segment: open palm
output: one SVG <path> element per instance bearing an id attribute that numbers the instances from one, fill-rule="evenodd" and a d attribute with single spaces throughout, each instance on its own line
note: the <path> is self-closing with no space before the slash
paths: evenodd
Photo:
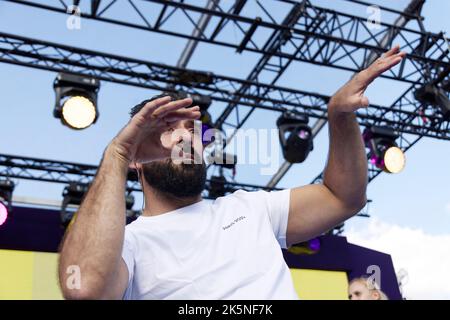
<path id="1" fill-rule="evenodd" d="M 167 96 L 147 103 L 129 122 L 119 133 L 114 139 L 112 144 L 116 153 L 123 159 L 131 164 L 142 163 L 163 159 L 169 157 L 171 153 L 171 146 L 162 145 L 161 138 L 162 134 L 177 122 L 183 120 L 194 120 L 200 118 L 200 112 L 198 106 L 186 108 L 192 104 L 192 99 L 188 98 L 180 100 L 171 101 L 171 97 Z"/>
<path id="2" fill-rule="evenodd" d="M 330 100 L 329 107 L 332 111 L 345 112 L 352 112 L 362 107 L 367 107 L 369 104 L 369 100 L 364 94 L 369 84 L 384 72 L 388 70 L 399 63 L 407 53 L 401 52 L 398 45 L 388 51 L 382 56 L 375 61 L 366 69 L 358 73 L 348 82 L 335 93 Z"/>

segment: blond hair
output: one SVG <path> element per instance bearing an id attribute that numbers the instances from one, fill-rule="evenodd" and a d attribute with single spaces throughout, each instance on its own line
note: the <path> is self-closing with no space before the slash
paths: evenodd
<path id="1" fill-rule="evenodd" d="M 370 278 L 363 276 L 361 277 L 355 278 L 350 281 L 349 286 L 355 282 L 359 282 L 364 284 L 368 290 L 377 292 L 379 295 L 379 299 L 377 300 L 389 300 L 388 296 L 382 291 L 379 285 L 376 281 L 372 281 Z"/>

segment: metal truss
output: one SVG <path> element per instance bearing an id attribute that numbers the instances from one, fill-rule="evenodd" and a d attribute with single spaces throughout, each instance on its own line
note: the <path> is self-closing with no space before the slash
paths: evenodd
<path id="1" fill-rule="evenodd" d="M 401 133 L 399 145 L 405 152 L 423 137 L 450 140 L 449 123 L 435 107 L 422 105 L 415 100 L 412 92 L 422 84 L 432 82 L 448 89 L 450 64 L 448 43 L 442 34 L 435 34 L 424 31 L 420 15 L 384 8 L 418 24 L 415 29 L 383 22 L 372 29 L 367 23 L 367 18 L 330 10 L 313 5 L 309 1 L 271 0 L 254 2 L 262 16 L 255 16 L 251 10 L 246 10 L 247 0 L 228 1 L 204 8 L 185 1 L 145 0 L 114 1 L 98 0 L 92 2 L 89 10 L 81 13 L 81 17 L 234 49 L 239 53 L 246 51 L 260 53 L 261 57 L 246 80 L 180 68 L 42 41 L 0 33 L 0 62 L 4 62 L 57 72 L 61 71 L 93 76 L 102 80 L 165 91 L 184 91 L 188 93 L 208 95 L 214 100 L 229 103 L 215 123 L 216 127 L 230 126 L 235 129 L 240 129 L 257 108 L 278 111 L 292 110 L 322 121 L 327 119 L 327 104 L 329 96 L 274 85 L 293 60 L 355 72 L 362 70 L 368 61 L 382 53 L 391 43 L 398 43 L 408 55 L 400 65 L 381 77 L 411 83 L 411 87 L 389 107 L 373 105 L 356 113 L 360 126 L 388 125 Z M 61 0 L 51 4 L 41 1 L 2 0 L 42 9 L 71 14 L 70 5 L 80 6 L 80 1 Z M 280 5 L 291 6 L 286 17 L 279 21 L 270 15 L 270 5 Z M 382 172 L 369 163 L 369 182 Z M 208 28 L 199 28 L 200 15 L 206 15 L 210 18 Z M 242 184 L 235 185 L 246 190 L 268 189 L 274 188 Z M 114 8 L 119 6 L 121 11 L 129 9 L 136 15 L 114 15 Z M 241 35 L 234 38 L 226 36 L 231 27 Z M 257 32 L 268 32 L 269 37 L 256 37 Z M 176 28 L 180 25 L 191 25 L 196 33 L 186 28 Z M 367 5 L 364 1 L 348 0 L 352 2 Z M 313 182 L 322 181 L 320 174 Z M 59 171 L 48 171 L 55 175 Z M 47 178 L 48 172 L 41 177 Z"/>
<path id="2" fill-rule="evenodd" d="M 52 160 L 0 154 L 0 176 L 9 179 L 20 179 L 47 182 L 64 184 L 77 183 L 89 185 L 95 177 L 99 166 L 84 164 Z M 224 185 L 224 190 L 226 194 L 239 190 L 243 190 L 251 192 L 260 190 L 273 191 L 282 190 L 278 188 L 269 188 L 265 186 L 232 182 L 226 182 Z M 127 179 L 127 185 L 126 190 L 128 194 L 134 192 L 142 192 L 137 176 L 133 171 L 129 171 Z M 204 191 L 202 197 L 206 199 L 215 199 L 208 194 L 211 187 L 212 179 L 206 181 L 206 186 Z M 368 215 L 364 210 L 356 216 L 364 217 L 368 217 Z"/>
<path id="3" fill-rule="evenodd" d="M 228 7 L 218 6 L 204 8 L 182 2 L 172 1 L 130 1 L 122 3 L 122 11 L 129 9 L 137 15 L 134 19 L 122 14 L 124 21 L 112 16 L 113 8 L 119 4 L 114 1 L 104 1 L 99 12 L 100 2 L 93 3 L 90 12 L 80 13 L 82 17 L 165 34 L 182 37 L 197 41 L 232 47 L 241 52 L 245 50 L 254 50 L 264 54 L 247 79 L 256 81 L 263 70 L 274 74 L 273 85 L 293 59 L 356 71 L 361 70 L 366 62 L 375 55 L 380 53 L 386 45 L 385 41 L 388 37 L 391 44 L 394 40 L 403 44 L 403 50 L 409 52 L 407 59 L 412 59 L 412 71 L 408 71 L 408 66 L 402 65 L 397 72 L 386 76 L 405 81 L 425 81 L 436 72 L 440 72 L 448 62 L 448 58 L 444 61 L 446 49 L 445 40 L 441 34 L 431 34 L 424 31 L 417 9 L 408 8 L 403 12 L 381 7 L 382 10 L 394 12 L 407 20 L 416 20 L 419 27 L 415 30 L 409 29 L 402 25 L 381 24 L 375 27 L 367 25 L 367 19 L 314 6 L 308 1 L 279 1 L 292 6 L 284 21 L 276 21 L 270 14 L 268 8 L 276 1 L 265 2 L 266 8 L 260 1 L 256 2 L 264 18 L 245 15 L 246 0 L 228 1 Z M 70 13 L 70 6 L 79 4 L 78 2 L 64 1 L 51 5 L 43 4 L 39 1 L 22 1 L 8 0 L 12 2 L 63 13 Z M 216 127 L 221 127 L 233 110 L 238 120 L 233 126 L 238 129 L 249 117 L 254 110 L 249 111 L 243 116 L 239 116 L 238 104 L 229 104 L 216 122 Z M 229 43 L 218 40 L 227 25 L 231 25 L 242 33 L 243 41 Z M 195 17 L 201 13 L 215 18 L 216 27 L 207 31 L 196 24 Z M 258 44 L 250 38 L 258 27 L 272 31 L 271 35 L 265 43 Z M 197 32 L 190 35 L 176 28 L 172 30 L 169 26 L 173 18 L 179 23 L 191 24 Z M 148 8 L 159 11 L 159 15 L 152 15 L 154 21 L 149 20 Z M 248 86 L 242 86 L 237 92 L 242 93 L 248 90 Z M 350 64 L 340 65 L 339 61 L 350 59 Z M 365 50 L 361 55 L 360 49 Z"/>
<path id="4" fill-rule="evenodd" d="M 95 176 L 99 166 L 92 165 L 35 158 L 10 155 L 0 154 L 0 176 L 9 179 L 20 179 L 47 182 L 66 184 L 73 182 L 83 184 L 91 184 Z M 265 190 L 269 191 L 281 189 L 275 188 L 270 188 L 263 186 L 231 182 L 227 182 L 223 185 L 227 194 L 236 190 L 243 190 L 248 191 Z M 137 175 L 132 171 L 130 171 L 127 178 L 127 186 L 126 188 L 128 193 L 142 191 Z M 211 180 L 207 180 L 205 191 L 202 197 L 210 199 L 208 192 L 211 187 Z"/>
<path id="5" fill-rule="evenodd" d="M 264 46 L 268 53 L 261 58 L 247 79 L 256 81 L 261 74 L 265 76 L 264 79 L 271 78 L 271 72 L 273 78 L 271 84 L 275 83 L 291 63 L 294 59 L 280 59 L 272 54 L 278 51 L 286 44 L 284 30 L 279 33 L 274 32 Z M 384 30 L 383 35 L 379 42 L 381 48 L 388 47 L 399 34 L 408 22 L 413 19 L 420 21 L 419 13 L 425 0 L 413 0 L 403 12 L 395 11 L 399 16 L 390 30 Z M 224 124 L 228 125 L 235 129 L 239 129 L 251 115 L 255 109 L 248 110 L 245 116 L 240 115 L 240 109 L 238 104 L 229 104 L 220 116 L 216 122 L 216 127 L 220 127 Z M 304 12 L 305 8 L 305 2 L 299 3 L 295 3 L 281 25 L 291 27 L 295 25 Z M 266 186 L 273 187 L 278 183 L 291 166 L 289 163 L 284 163 Z M 321 19 L 312 19 L 310 25 L 306 26 L 306 31 L 317 31 L 323 21 L 324 15 Z M 424 46 L 420 42 L 412 52 L 420 52 L 425 57 L 426 51 L 430 49 L 433 45 Z M 364 66 L 371 64 L 377 57 L 377 52 L 374 51 L 364 59 Z M 314 136 L 322 129 L 325 120 L 320 118 L 313 128 Z M 370 167 L 370 178 L 375 177 L 380 173 L 379 169 Z M 302 43 L 299 42 L 297 47 L 298 52 L 307 44 L 308 38 Z M 235 115 L 234 122 L 231 122 L 229 115 L 233 112 Z M 448 77 L 448 72 L 445 71 L 438 76 Z M 404 101 L 398 101 L 394 104 L 405 105 Z M 321 173 L 314 181 L 321 181 Z M 245 92 L 246 88 L 242 87 L 238 92 Z M 424 69 L 430 75 L 428 68 L 424 65 Z M 227 140 L 231 140 L 235 132 Z M 412 93 L 410 88 L 406 93 Z M 419 111 L 421 107 L 417 108 L 414 108 Z M 382 10 L 389 10 L 387 7 Z M 413 97 L 410 101 L 414 101 Z M 405 140 L 403 136 L 401 140 Z M 406 151 L 408 147 L 404 149 Z"/>
<path id="6" fill-rule="evenodd" d="M 192 94 L 198 94 L 209 95 L 213 100 L 231 103 L 237 103 L 241 105 L 281 112 L 291 110 L 318 119 L 326 119 L 328 96 L 304 91 L 209 73 L 186 69 L 114 55 L 16 36 L 0 32 L 0 62 L 8 63 L 57 72 L 63 71 L 81 75 L 88 75 L 102 80 L 165 91 L 182 91 Z M 369 108 L 358 111 L 357 116 L 360 125 L 367 126 L 378 124 L 390 125 L 400 132 L 441 139 L 450 140 L 450 133 L 448 125 L 443 116 L 432 107 L 423 108 L 422 113 L 417 113 L 417 104 L 405 103 L 399 103 L 389 107 L 372 104 Z M 248 93 L 238 94 L 238 89 L 244 86 L 249 86 Z M 169 84 L 174 86 L 167 88 Z"/>
<path id="7" fill-rule="evenodd" d="M 401 135 L 398 144 L 400 149 L 404 152 L 408 151 L 411 147 L 415 145 L 421 138 L 416 136 L 411 137 L 408 139 L 403 135 Z M 374 179 L 380 174 L 384 171 L 378 168 L 373 164 L 369 161 L 368 162 L 368 181 L 369 183 Z M 322 183 L 323 179 L 323 172 L 313 179 L 311 183 L 313 184 L 318 183 Z"/>
<path id="8" fill-rule="evenodd" d="M 228 1 L 213 8 L 205 8 L 182 1 L 150 0 L 142 1 L 132 0 L 126 1 L 94 1 L 89 12 L 81 13 L 81 17 L 163 34 L 232 48 L 239 52 L 247 51 L 270 55 L 283 59 L 289 59 L 356 72 L 363 69 L 368 56 L 375 52 L 380 54 L 384 51 L 382 41 L 386 34 L 396 30 L 397 36 L 392 40 L 401 45 L 408 54 L 401 67 L 386 73 L 382 77 L 413 83 L 424 83 L 450 65 L 446 52 L 447 48 L 443 34 L 436 34 L 425 32 L 419 18 L 417 29 L 400 27 L 386 23 L 380 23 L 375 26 L 368 25 L 366 17 L 360 17 L 312 5 L 309 0 L 297 1 L 256 1 L 259 11 L 265 15 L 257 17 L 248 14 L 244 8 L 248 4 L 246 0 Z M 42 1 L 20 0 L 2 0 L 10 2 L 67 14 L 71 12 L 72 1 L 56 1 L 51 4 Z M 282 4 L 300 8 L 299 14 L 294 24 L 288 25 L 282 23 L 270 15 L 270 6 Z M 276 40 L 286 44 L 273 51 L 265 46 L 267 42 L 252 36 L 259 31 L 282 34 Z M 196 19 L 201 14 L 209 14 L 214 27 L 194 35 L 189 28 L 176 28 L 181 24 L 197 28 Z M 240 33 L 240 38 L 227 37 L 227 25 Z M 119 6 L 122 12 L 129 11 L 135 15 L 120 15 L 119 19 L 113 8 Z M 310 25 L 317 25 L 313 30 Z M 156 11 L 159 14 L 149 14 Z"/>
<path id="9" fill-rule="evenodd" d="M 382 48 L 387 49 L 399 32 L 399 28 L 403 28 L 413 19 L 420 21 L 420 13 L 425 2 L 425 0 L 411 0 L 407 7 L 402 11 L 393 10 L 385 7 L 379 9 L 391 12 L 393 12 L 398 15 L 393 24 L 396 28 L 391 30 L 391 32 L 386 32 L 380 42 Z M 279 167 L 278 171 L 277 171 L 266 185 L 270 187 L 277 185 L 278 183 L 291 168 L 293 164 L 286 161 Z M 312 135 L 314 139 L 324 126 L 326 124 L 326 120 L 320 119 L 312 126 Z M 372 52 L 367 58 L 365 62 L 365 66 L 368 66 L 376 60 L 378 55 L 376 52 Z M 363 5 L 367 7 L 371 5 L 363 1 L 355 0 L 347 0 L 347 1 Z M 314 179 L 318 181 L 318 178 Z"/>
<path id="10" fill-rule="evenodd" d="M 414 91 L 416 87 L 413 85 L 407 90 L 396 100 L 392 106 L 392 110 L 398 107 L 406 107 L 415 114 L 422 117 L 422 122 L 432 122 L 431 118 L 428 118 L 428 114 L 437 112 L 436 109 L 425 106 L 416 100 L 414 96 Z M 398 144 L 399 148 L 405 152 L 407 151 L 425 136 L 414 136 L 408 135 L 403 133 L 399 135 Z M 369 182 L 376 178 L 382 171 L 369 161 L 367 166 L 369 166 L 368 177 Z M 447 70 L 431 82 L 446 88 L 448 97 L 450 98 L 450 90 L 448 90 L 448 83 L 441 83 L 441 80 L 449 74 L 450 70 Z M 450 123 L 447 119 L 442 122 L 440 123 L 437 122 L 433 124 L 438 127 L 443 131 L 441 132 L 450 132 Z M 312 183 L 321 183 L 323 178 L 323 172 L 313 179 Z M 401 121 L 407 123 L 412 119 L 410 118 L 405 118 Z M 386 115 L 380 115 L 381 119 Z M 375 123 L 375 125 L 379 125 L 383 123 Z"/>
<path id="11" fill-rule="evenodd" d="M 267 52 L 259 60 L 247 78 L 250 81 L 259 81 L 260 78 L 271 79 L 270 84 L 274 85 L 276 82 L 286 70 L 292 62 L 294 58 L 280 59 L 273 54 L 277 52 L 286 44 L 284 33 L 285 35 L 285 30 L 275 30 L 270 36 L 264 46 Z M 221 128 L 225 125 L 231 126 L 234 129 L 240 129 L 255 109 L 246 110 L 247 112 L 244 117 L 241 115 L 242 111 L 238 103 L 230 103 L 225 109 L 215 122 L 215 127 Z M 283 26 L 291 27 L 296 24 L 304 9 L 300 3 L 293 6 L 282 23 Z M 318 28 L 319 22 L 312 20 L 310 25 L 307 26 L 306 30 L 314 30 Z M 249 91 L 250 86 L 243 86 L 238 89 L 237 94 L 243 94 Z M 225 122 L 233 112 L 235 116 L 235 121 Z M 264 92 L 259 101 L 261 101 L 266 93 Z M 326 103 L 328 98 L 322 101 Z M 226 138 L 230 140 L 232 136 Z M 297 50 L 301 50 L 302 46 Z"/>

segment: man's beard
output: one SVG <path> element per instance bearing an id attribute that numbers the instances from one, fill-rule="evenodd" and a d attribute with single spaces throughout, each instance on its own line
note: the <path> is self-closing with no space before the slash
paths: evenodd
<path id="1" fill-rule="evenodd" d="M 206 181 L 206 167 L 204 162 L 201 164 L 174 164 L 170 158 L 162 161 L 156 161 L 149 163 L 143 165 L 143 172 L 146 182 L 152 187 L 158 191 L 166 195 L 177 198 L 188 198 L 200 195 L 203 190 L 204 190 Z"/>

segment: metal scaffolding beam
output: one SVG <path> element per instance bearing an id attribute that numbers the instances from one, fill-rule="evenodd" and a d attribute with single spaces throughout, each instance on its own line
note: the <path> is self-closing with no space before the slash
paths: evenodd
<path id="1" fill-rule="evenodd" d="M 372 52 L 383 53 L 382 41 L 387 33 L 392 33 L 393 29 L 397 30 L 395 39 L 408 54 L 401 67 L 386 73 L 382 77 L 413 83 L 424 83 L 436 74 L 429 74 L 425 71 L 430 69 L 432 73 L 441 73 L 449 64 L 443 34 L 434 34 L 418 29 L 405 28 L 381 22 L 378 28 L 372 29 L 367 26 L 367 18 L 343 13 L 313 5 L 307 0 L 300 2 L 305 9 L 304 13 L 293 27 L 286 26 L 270 17 L 259 18 L 256 28 L 270 32 L 281 31 L 288 35 L 287 44 L 275 52 L 270 52 L 264 47 L 264 43 L 251 38 L 244 41 L 250 30 L 255 27 L 256 17 L 248 13 L 244 14 L 240 5 L 237 15 L 235 4 L 223 9 L 221 5 L 213 9 L 189 4 L 184 2 L 160 0 L 135 1 L 131 0 L 127 2 L 111 2 L 94 15 L 82 12 L 80 17 L 164 34 L 235 49 L 241 51 L 246 51 L 272 55 L 284 59 L 290 59 L 355 72 L 363 69 L 364 63 Z M 201 14 L 208 14 L 217 27 L 197 35 L 190 34 L 186 28 L 174 28 L 172 22 L 174 18 L 178 24 L 196 26 L 195 17 Z M 64 1 L 47 4 L 26 0 L 2 0 L 14 3 L 66 14 L 68 4 Z M 111 6 L 129 6 L 130 12 L 137 13 L 137 17 L 124 15 L 119 18 L 112 14 Z M 242 35 L 230 40 L 222 34 L 229 23 Z M 277 1 L 272 0 L 259 3 L 263 12 L 270 13 L 270 4 L 277 5 Z M 144 15 L 150 10 L 160 10 L 160 14 L 151 21 Z M 432 50 L 413 51 L 420 42 L 425 47 L 432 42 Z M 308 30 L 312 20 L 323 20 L 316 30 Z M 297 1 L 285 1 L 293 5 L 297 5 Z"/>
<path id="2" fill-rule="evenodd" d="M 12 155 L 0 154 L 0 176 L 9 179 L 19 179 L 46 182 L 63 184 L 76 183 L 85 184 L 89 185 L 95 177 L 99 166 L 92 165 L 37 158 L 25 157 Z M 224 183 L 224 189 L 227 194 L 239 190 L 243 190 L 251 192 L 261 190 L 271 191 L 282 190 L 278 188 L 268 188 L 264 186 L 231 182 Z M 137 176 L 134 172 L 130 171 L 127 180 L 127 193 L 136 192 L 142 192 Z M 206 199 L 212 199 L 209 194 L 211 187 L 211 180 L 207 180 L 205 189 L 201 196 Z M 363 211 L 357 215 L 363 217 L 368 217 L 367 213 Z"/>
<path id="3" fill-rule="evenodd" d="M 391 46 L 394 39 L 400 33 L 400 29 L 405 27 L 411 19 L 416 19 L 421 25 L 421 19 L 420 14 L 425 0 L 411 0 L 405 10 L 401 12 L 393 24 L 395 27 L 386 32 L 380 42 L 380 46 L 385 49 Z M 269 187 L 275 187 L 293 165 L 286 160 L 271 179 L 267 185 Z M 327 122 L 319 118 L 313 128 L 313 137 L 314 139 Z M 364 67 L 367 67 L 373 63 L 378 57 L 378 52 L 372 51 L 369 55 L 364 63 Z M 370 180 L 377 176 L 381 172 L 372 166 L 371 167 L 369 173 L 369 180 Z M 314 180 L 314 182 L 321 181 L 324 173 L 320 173 Z M 368 3 L 361 3 L 366 5 Z"/>
<path id="4" fill-rule="evenodd" d="M 422 137 L 418 136 L 409 136 L 402 134 L 397 141 L 399 148 L 404 152 L 408 151 L 411 147 L 415 145 Z M 417 108 L 416 113 L 419 114 L 421 113 L 421 108 L 420 104 L 411 99 L 412 97 L 415 86 L 411 86 L 408 90 L 404 92 L 402 96 L 398 98 L 394 105 L 408 104 L 416 104 Z M 378 176 L 383 171 L 377 167 L 368 160 L 368 182 L 370 182 Z M 323 171 L 317 176 L 315 177 L 311 183 L 321 183 L 323 180 Z M 449 126 L 447 126 L 445 130 L 449 131 Z M 270 185 L 273 187 L 276 185 Z M 407 119 L 404 120 L 407 121 Z"/>
<path id="5" fill-rule="evenodd" d="M 271 69 L 274 74 L 271 83 L 273 85 L 292 61 L 302 61 L 346 70 L 359 71 L 378 56 L 387 45 L 393 41 L 399 42 L 408 53 L 407 59 L 396 71 L 383 75 L 388 78 L 414 83 L 426 82 L 447 70 L 449 61 L 445 39 L 442 34 L 433 34 L 425 32 L 419 15 L 423 0 L 413 0 L 403 12 L 386 8 L 382 9 L 399 14 L 399 18 L 392 24 L 381 23 L 376 30 L 371 30 L 366 24 L 366 18 L 360 17 L 315 6 L 306 0 L 300 2 L 288 0 L 280 1 L 292 5 L 289 13 L 283 22 L 276 21 L 270 14 L 268 8 L 270 2 L 257 2 L 265 17 L 255 17 L 242 12 L 246 1 L 237 1 L 225 10 L 223 6 L 208 6 L 204 8 L 182 2 L 155 0 L 151 0 L 140 6 L 131 0 L 129 3 L 142 19 L 131 23 L 108 16 L 112 2 L 95 17 L 91 14 L 84 17 L 107 22 L 166 34 L 189 39 L 192 43 L 203 42 L 235 48 L 239 52 L 246 50 L 264 54 L 246 80 L 257 81 L 260 74 Z M 225 124 L 239 130 L 256 108 L 244 108 L 245 113 L 242 117 L 242 105 L 248 107 L 250 104 L 238 103 L 249 90 L 250 85 L 243 85 L 238 90 L 233 102 L 229 104 L 216 121 L 216 128 Z M 195 30 L 199 30 L 201 18 L 206 16 L 218 25 L 209 31 L 209 35 L 202 27 L 201 32 L 195 32 L 190 35 L 184 34 L 184 30 L 170 30 L 167 26 L 170 19 L 193 24 Z M 31 1 L 23 1 L 7 0 L 13 2 L 64 13 L 67 5 L 63 1 L 55 5 L 45 5 Z M 249 33 L 257 28 L 272 30 L 272 34 L 264 44 L 253 41 Z M 227 24 L 231 24 L 241 32 L 243 38 L 230 41 L 220 36 Z M 157 20 L 153 23 L 144 18 L 145 6 L 159 5 L 161 10 Z M 419 29 L 405 28 L 406 23 L 412 19 L 417 20 Z M 280 180 L 290 166 L 284 166 L 284 173 L 278 172 L 277 176 Z M 326 119 L 326 112 L 317 117 L 322 124 Z M 195 14 L 201 14 L 198 24 L 193 23 Z M 278 182 L 273 177 L 270 185 L 274 185 Z M 310 104 L 315 106 L 321 101 L 317 100 Z M 230 121 L 230 114 L 235 114 L 235 119 Z M 352 2 L 366 5 L 361 0 Z M 253 104 L 255 105 L 261 101 L 254 99 Z M 259 91 L 261 97 L 267 92 Z M 449 84 L 448 75 L 445 82 Z M 232 139 L 233 133 L 227 140 Z"/>
<path id="6" fill-rule="evenodd" d="M 293 59 L 279 59 L 279 57 L 274 56 L 274 53 L 280 50 L 287 43 L 287 39 L 291 36 L 283 30 L 276 30 L 271 34 L 263 48 L 268 52 L 262 56 L 248 76 L 247 81 L 258 81 L 260 77 L 264 77 L 264 79 L 271 79 L 270 84 L 275 84 L 288 67 L 292 63 Z M 225 124 L 238 130 L 253 112 L 255 109 L 249 109 L 243 118 L 240 114 L 239 103 L 232 103 L 227 105 L 227 106 L 215 122 L 215 127 L 220 128 Z M 305 9 L 303 4 L 300 3 L 292 7 L 282 23 L 283 26 L 290 27 L 294 26 L 303 14 Z M 307 30 L 315 29 L 320 24 L 320 20 L 312 20 L 308 26 Z M 236 124 L 227 123 L 225 122 L 233 111 L 235 111 L 236 120 Z M 244 94 L 249 91 L 250 87 L 248 85 L 240 87 L 237 91 L 238 94 Z M 262 92 L 261 99 L 266 93 L 267 92 Z M 228 139 L 232 139 L 231 135 Z M 303 48 L 301 45 L 299 49 Z"/>
<path id="7" fill-rule="evenodd" d="M 9 179 L 19 179 L 46 182 L 65 184 L 73 183 L 89 184 L 93 181 L 99 166 L 92 165 L 36 158 L 18 156 L 12 155 L 0 154 L 0 176 Z M 274 188 L 268 188 L 264 186 L 233 182 L 226 182 L 224 186 L 227 193 L 240 189 L 248 191 L 264 190 L 271 191 L 280 189 Z M 127 180 L 127 192 L 141 192 L 142 190 L 136 174 L 130 170 Z M 209 199 L 208 191 L 210 188 L 211 180 L 207 180 L 206 187 L 203 197 Z"/>
<path id="8" fill-rule="evenodd" d="M 327 103 L 329 96 L 283 87 L 193 70 L 184 69 L 161 64 L 62 45 L 8 34 L 0 33 L 0 62 L 8 63 L 57 72 L 64 72 L 91 76 L 101 80 L 164 91 L 167 90 L 167 85 L 173 84 L 173 91 L 182 91 L 192 94 L 199 94 L 208 95 L 214 100 L 231 103 L 239 102 L 240 105 L 282 112 L 287 110 L 291 110 L 318 119 L 326 119 Z M 389 107 L 372 104 L 367 108 L 357 111 L 357 117 L 359 124 L 363 126 L 380 125 L 389 125 L 399 132 L 442 139 L 450 140 L 449 122 L 433 106 L 420 106 L 416 100 L 407 102 L 397 103 Z M 240 94 L 236 91 L 243 86 L 249 86 L 248 93 Z M 449 78 L 447 73 L 444 79 Z"/>
<path id="9" fill-rule="evenodd" d="M 276 82 L 293 62 L 303 62 L 353 72 L 362 70 L 394 43 L 399 43 L 407 55 L 400 65 L 382 75 L 381 77 L 412 84 L 390 107 L 371 104 L 367 109 L 357 111 L 357 119 L 360 126 L 389 125 L 400 133 L 399 146 L 405 152 L 423 137 L 450 140 L 450 123 L 435 106 L 423 105 L 416 101 L 414 93 L 418 86 L 431 82 L 450 92 L 450 48 L 443 34 L 425 32 L 420 15 L 420 9 L 425 0 L 413 0 L 403 12 L 383 7 L 381 9 L 400 15 L 393 24 L 381 23 L 374 30 L 367 25 L 367 18 L 319 7 L 309 1 L 269 0 L 252 2 L 257 10 L 250 10 L 246 0 L 224 1 L 208 0 L 205 8 L 182 0 L 109 1 L 93 0 L 82 14 L 83 18 L 189 40 L 176 67 L 7 34 L 0 32 L 0 62 L 57 72 L 66 72 L 94 77 L 101 80 L 162 91 L 179 91 L 210 96 L 215 101 L 225 102 L 227 106 L 215 122 L 217 128 L 229 127 L 235 131 L 226 138 L 228 142 L 258 108 L 280 112 L 291 110 L 317 120 L 313 128 L 314 137 L 327 122 L 327 103 L 330 97 L 322 94 L 278 86 Z M 81 182 L 90 183 L 96 175 L 97 166 L 0 154 L 0 176 L 5 177 L 59 183 Z M 186 68 L 188 62 L 198 43 L 214 45 L 226 49 L 234 49 L 237 53 L 248 52 L 259 53 L 258 61 L 245 80 Z M 21 5 L 66 14 L 70 6 L 88 5 L 78 0 L 62 0 L 51 3 L 35 0 L 0 0 Z M 291 166 L 287 161 L 265 186 L 231 182 L 225 184 L 226 193 L 241 189 L 252 191 L 263 189 L 272 191 Z M 130 172 L 127 183 L 128 192 L 141 191 L 136 176 Z M 273 18 L 270 7 L 284 5 L 288 14 L 283 18 Z M 369 162 L 369 183 L 382 172 Z M 210 179 L 202 196 L 209 199 Z M 347 0 L 351 4 L 370 5 L 361 0 Z M 416 20 L 417 26 L 407 28 L 406 23 Z M 235 37 L 226 36 L 231 27 L 235 31 Z M 322 182 L 321 174 L 312 183 Z M 113 14 L 117 8 L 124 14 Z M 257 37 L 258 32 L 269 36 Z M 134 14 L 125 14 L 128 10 Z"/>
<path id="10" fill-rule="evenodd" d="M 185 68 L 190 60 L 198 44 L 198 40 L 190 39 L 182 52 L 177 63 L 177 67 Z M 207 27 L 211 17 L 209 14 L 204 13 L 200 17 L 196 25 L 193 30 L 192 35 L 193 38 L 197 38 L 202 35 L 205 31 Z M 214 11 L 220 0 L 208 0 L 206 8 Z"/>
<path id="11" fill-rule="evenodd" d="M 277 30 L 272 33 L 264 46 L 265 50 L 269 53 L 264 54 L 258 61 L 255 66 L 249 74 L 246 80 L 251 81 L 259 81 L 260 78 L 271 79 L 269 84 L 274 85 L 291 64 L 294 59 L 280 59 L 271 53 L 279 51 L 282 46 L 286 45 L 289 34 L 282 30 Z M 231 141 L 237 132 L 250 117 L 257 108 L 242 108 L 237 101 L 234 103 L 229 103 L 213 125 L 217 128 L 226 129 L 231 133 L 227 136 L 226 145 Z M 291 27 L 295 25 L 305 10 L 303 3 L 299 3 L 292 7 L 285 18 L 282 23 L 283 26 Z M 238 95 L 246 94 L 251 90 L 251 86 L 245 85 L 236 90 Z M 313 20 L 307 28 L 308 30 L 316 28 L 321 22 Z M 257 103 L 261 101 L 267 92 L 261 92 L 261 97 Z M 299 50 L 303 47 L 300 45 Z"/>
<path id="12" fill-rule="evenodd" d="M 82 49 L 0 33 L 0 61 L 4 62 L 53 71 L 61 71 L 70 72 L 82 75 L 89 75 L 103 80 L 159 90 L 166 90 L 166 84 L 174 84 L 174 90 L 180 90 L 192 93 L 208 94 L 215 100 L 234 103 L 239 101 L 241 105 L 278 111 L 292 110 L 319 119 L 326 119 L 328 96 L 244 80 L 211 74 L 201 74 L 209 79 L 208 83 L 198 82 L 180 83 L 180 75 L 191 74 L 198 74 L 198 71 L 179 68 Z M 450 140 L 449 122 L 432 106 L 423 106 L 413 98 L 414 85 L 409 90 L 390 107 L 386 107 L 373 105 L 357 113 L 358 121 L 362 126 L 379 125 L 391 125 L 398 131 L 402 133 L 401 138 L 404 143 L 400 145 L 405 151 L 412 143 L 406 138 L 407 134 L 415 135 L 417 140 L 424 136 L 441 139 Z M 246 94 L 237 94 L 238 88 L 247 86 L 251 89 Z M 372 177 L 376 177 L 381 171 L 372 168 Z M 440 79 L 446 79 L 448 75 L 448 69 L 446 74 L 441 75 Z M 264 99 L 260 98 L 264 92 Z"/>

